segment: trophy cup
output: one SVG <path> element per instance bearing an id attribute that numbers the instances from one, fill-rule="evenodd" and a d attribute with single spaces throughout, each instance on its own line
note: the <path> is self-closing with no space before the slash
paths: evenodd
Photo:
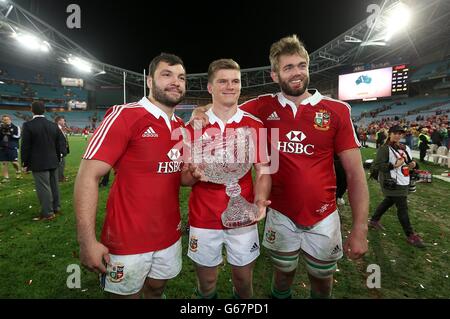
<path id="1" fill-rule="evenodd" d="M 194 142 L 193 152 L 194 158 L 194 162 L 203 173 L 204 178 L 202 181 L 226 185 L 226 193 L 230 198 L 227 209 L 223 213 L 221 218 L 224 226 L 228 228 L 235 228 L 247 226 L 254 223 L 257 213 L 257 206 L 245 200 L 241 195 L 241 188 L 239 184 L 239 180 L 248 173 L 254 163 L 255 153 L 255 147 L 250 128 L 238 128 L 233 130 L 228 130 L 226 136 L 220 134 L 207 138 L 202 138 Z"/>

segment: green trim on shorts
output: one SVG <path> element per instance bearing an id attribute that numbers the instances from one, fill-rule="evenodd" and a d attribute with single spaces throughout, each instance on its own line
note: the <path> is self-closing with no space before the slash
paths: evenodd
<path id="1" fill-rule="evenodd" d="M 271 253 L 272 257 L 278 259 L 285 261 L 294 261 L 298 259 L 299 257 L 299 255 L 298 254 L 294 256 L 281 256 L 274 253 Z"/>
<path id="2" fill-rule="evenodd" d="M 305 262 L 310 266 L 313 268 L 324 270 L 329 270 L 337 267 L 337 262 L 334 263 L 330 265 L 316 264 L 305 258 Z"/>

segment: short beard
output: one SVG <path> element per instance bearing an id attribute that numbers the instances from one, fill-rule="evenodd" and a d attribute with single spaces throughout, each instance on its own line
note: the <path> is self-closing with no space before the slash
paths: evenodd
<path id="1" fill-rule="evenodd" d="M 306 91 L 308 89 L 310 80 L 309 77 L 304 81 L 304 85 L 302 88 L 294 90 L 289 86 L 288 82 L 280 80 L 279 83 L 282 92 L 288 96 L 291 96 L 298 97 L 304 94 Z M 279 78 L 281 77 L 278 74 Z"/>
<path id="2" fill-rule="evenodd" d="M 152 97 L 158 102 L 168 107 L 175 107 L 181 103 L 184 100 L 185 94 L 181 94 L 180 98 L 176 99 L 170 97 L 166 94 L 164 90 L 160 89 L 154 82 L 151 92 Z"/>

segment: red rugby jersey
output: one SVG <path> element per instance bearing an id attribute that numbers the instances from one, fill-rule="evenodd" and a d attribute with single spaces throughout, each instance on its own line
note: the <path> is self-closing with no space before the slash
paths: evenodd
<path id="1" fill-rule="evenodd" d="M 151 103 L 147 98 L 143 98 L 140 102 L 131 104 L 115 106 L 109 109 L 103 121 L 93 136 L 83 157 L 87 160 L 98 160 L 110 164 L 115 170 L 115 179 L 110 191 L 107 203 L 107 212 L 101 237 L 102 243 L 106 245 L 112 254 L 123 255 L 138 254 L 161 250 L 169 247 L 179 240 L 181 233 L 179 201 L 179 194 L 182 164 L 179 146 L 181 141 L 181 134 L 174 134 L 178 138 L 172 139 L 172 132 L 176 132 L 183 124 L 182 120 L 174 116 L 170 119 L 161 109 Z"/>
<path id="2" fill-rule="evenodd" d="M 209 182 L 198 182 L 193 186 L 189 201 L 189 224 L 197 228 L 210 229 L 227 229 L 222 225 L 221 216 L 226 209 L 230 199 L 226 193 L 225 186 Z M 202 129 L 201 136 L 207 133 L 209 137 L 225 132 L 229 129 L 234 129 L 242 127 L 247 127 L 255 129 L 256 133 L 265 133 L 259 130 L 264 128 L 262 122 L 253 116 L 238 109 L 237 113 L 224 125 L 222 121 L 215 115 L 212 109 L 207 112 L 209 119 L 209 124 Z M 241 187 L 241 196 L 251 203 L 254 203 L 254 195 L 251 169 L 246 175 L 239 180 L 239 184 Z M 264 145 L 260 145 L 258 138 L 259 134 L 255 134 L 254 139 L 257 157 L 255 163 L 267 162 L 267 149 Z M 189 124 L 187 128 L 192 139 L 194 138 L 194 130 Z M 260 147 L 263 147 L 263 153 L 259 154 Z"/>
<path id="3" fill-rule="evenodd" d="M 271 207 L 284 214 L 299 225 L 308 227 L 316 224 L 328 216 L 336 210 L 335 192 L 336 188 L 336 180 L 334 169 L 333 154 L 360 147 L 351 118 L 351 109 L 349 105 L 343 102 L 322 96 L 318 91 L 314 91 L 312 96 L 304 101 L 297 107 L 281 93 L 274 95 L 265 95 L 249 101 L 240 106 L 241 109 L 252 114 L 261 119 L 268 131 L 268 137 L 271 144 L 271 152 L 279 151 L 279 169 L 272 177 Z M 279 131 L 279 140 L 271 142 L 272 128 Z"/>

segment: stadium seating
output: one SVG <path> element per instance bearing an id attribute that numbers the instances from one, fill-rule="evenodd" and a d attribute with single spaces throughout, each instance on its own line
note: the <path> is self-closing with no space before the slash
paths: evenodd
<path id="1" fill-rule="evenodd" d="M 361 116 L 361 114 L 366 112 L 368 113 L 372 112 L 386 104 L 390 103 L 385 101 L 380 101 L 380 102 L 360 103 L 350 103 L 352 108 L 352 117 L 357 117 Z"/>
<path id="2" fill-rule="evenodd" d="M 410 82 L 417 82 L 430 79 L 448 76 L 450 75 L 450 60 L 447 60 L 428 64 L 420 67 L 415 71 L 411 77 Z"/>
<path id="3" fill-rule="evenodd" d="M 74 87 L 64 87 L 58 82 L 61 75 L 53 74 L 49 72 L 14 65 L 2 62 L 0 65 L 2 72 L 1 79 L 4 84 L 0 84 L 0 105 L 9 107 L 20 106 L 29 106 L 32 99 L 39 99 L 45 101 L 47 108 L 66 108 L 68 100 L 75 100 L 84 102 L 88 102 L 88 91 L 82 88 Z"/>

